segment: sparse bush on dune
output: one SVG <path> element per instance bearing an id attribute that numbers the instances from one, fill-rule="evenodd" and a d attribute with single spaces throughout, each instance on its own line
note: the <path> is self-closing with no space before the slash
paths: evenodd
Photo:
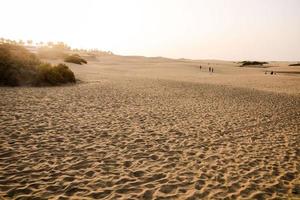
<path id="1" fill-rule="evenodd" d="M 297 64 L 291 64 L 288 66 L 300 66 L 300 63 L 295 63 Z"/>
<path id="2" fill-rule="evenodd" d="M 240 62 L 241 66 L 245 66 L 256 65 L 261 65 L 268 64 L 268 62 L 264 62 L 254 61 L 244 61 Z"/>
<path id="3" fill-rule="evenodd" d="M 38 75 L 36 85 L 59 85 L 69 83 L 75 83 L 76 81 L 74 73 L 64 64 L 59 64 L 56 66 L 52 66 L 48 63 L 44 63 L 40 65 L 38 69 Z"/>
<path id="4" fill-rule="evenodd" d="M 82 58 L 77 54 L 74 54 L 70 55 L 66 57 L 65 57 L 64 61 L 67 62 L 71 63 L 80 64 L 80 65 L 83 64 L 87 64 L 87 61 Z"/>
<path id="5" fill-rule="evenodd" d="M 12 86 L 29 85 L 41 86 L 42 85 L 58 85 L 66 83 L 74 83 L 76 82 L 74 74 L 66 65 L 60 64 L 56 66 L 52 66 L 46 63 L 42 63 L 36 56 L 23 47 L 13 44 L 0 44 L 0 85 Z"/>
<path id="6" fill-rule="evenodd" d="M 35 75 L 36 68 L 41 62 L 35 55 L 31 53 L 23 47 L 13 44 L 1 44 L 0 47 L 0 85 L 8 85 L 12 86 L 25 85 L 29 83 Z"/>

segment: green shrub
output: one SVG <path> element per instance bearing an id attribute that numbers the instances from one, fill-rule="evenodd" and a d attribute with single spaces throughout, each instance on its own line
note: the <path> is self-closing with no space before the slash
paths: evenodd
<path id="1" fill-rule="evenodd" d="M 66 57 L 65 57 L 64 61 L 67 62 L 71 63 L 80 64 L 80 65 L 83 64 L 87 64 L 87 61 L 82 58 L 77 54 L 74 54 L 70 55 Z"/>
<path id="2" fill-rule="evenodd" d="M 45 85 L 58 85 L 68 83 L 75 83 L 76 81 L 74 74 L 65 64 L 60 64 L 56 66 L 52 66 L 47 63 L 43 63 L 33 54 L 28 51 L 28 50 L 21 46 L 9 44 L 0 44 L 0 85 L 14 86 L 25 85 L 34 85 L 38 86 Z"/>

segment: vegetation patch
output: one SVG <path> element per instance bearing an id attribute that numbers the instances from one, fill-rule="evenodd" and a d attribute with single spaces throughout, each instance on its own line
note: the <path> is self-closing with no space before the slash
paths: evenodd
<path id="1" fill-rule="evenodd" d="M 71 55 L 70 55 L 66 57 L 65 57 L 64 61 L 70 63 L 81 64 L 79 65 L 83 64 L 87 64 L 87 61 L 79 56 L 78 54 L 73 54 Z"/>
<path id="2" fill-rule="evenodd" d="M 67 83 L 74 83 L 76 82 L 74 73 L 67 66 L 63 64 L 59 64 L 56 66 L 51 66 L 51 64 L 41 62 L 39 58 L 35 54 L 31 53 L 25 48 L 21 46 L 14 44 L 2 43 L 4 44 L 0 44 L 0 85 L 11 86 L 31 85 L 34 86 L 55 85 L 59 85 Z"/>
<path id="3" fill-rule="evenodd" d="M 300 66 L 300 63 L 295 63 L 297 64 L 291 64 L 288 66 Z"/>
<path id="4" fill-rule="evenodd" d="M 52 66 L 48 63 L 42 63 L 38 68 L 38 77 L 37 77 L 35 85 L 39 86 L 48 85 L 59 85 L 69 83 L 75 83 L 76 81 L 74 74 L 68 67 L 67 65 L 63 64 L 59 64 L 55 66 Z"/>
<path id="5" fill-rule="evenodd" d="M 264 62 L 254 61 L 241 61 L 243 62 L 239 62 L 243 68 L 243 66 L 248 66 L 257 65 L 261 66 L 265 64 L 268 64 L 268 62 Z"/>

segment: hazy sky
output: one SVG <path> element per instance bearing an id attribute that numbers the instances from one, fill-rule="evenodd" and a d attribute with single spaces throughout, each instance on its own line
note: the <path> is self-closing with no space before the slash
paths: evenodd
<path id="1" fill-rule="evenodd" d="M 0 37 L 25 40 L 30 39 L 37 41 L 64 41 L 73 47 L 86 48 L 98 48 L 102 50 L 110 50 L 115 53 L 125 55 L 160 56 L 178 58 L 211 59 L 246 60 L 300 60 L 300 0 L 0 0 Z"/>

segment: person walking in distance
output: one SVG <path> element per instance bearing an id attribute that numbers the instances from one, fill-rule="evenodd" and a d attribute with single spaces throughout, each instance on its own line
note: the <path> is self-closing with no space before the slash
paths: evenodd
<path id="1" fill-rule="evenodd" d="M 209 72 L 211 72 L 211 67 L 209 67 Z"/>
<path id="2" fill-rule="evenodd" d="M 212 68 L 211 70 L 212 74 L 214 72 L 214 68 Z"/>

